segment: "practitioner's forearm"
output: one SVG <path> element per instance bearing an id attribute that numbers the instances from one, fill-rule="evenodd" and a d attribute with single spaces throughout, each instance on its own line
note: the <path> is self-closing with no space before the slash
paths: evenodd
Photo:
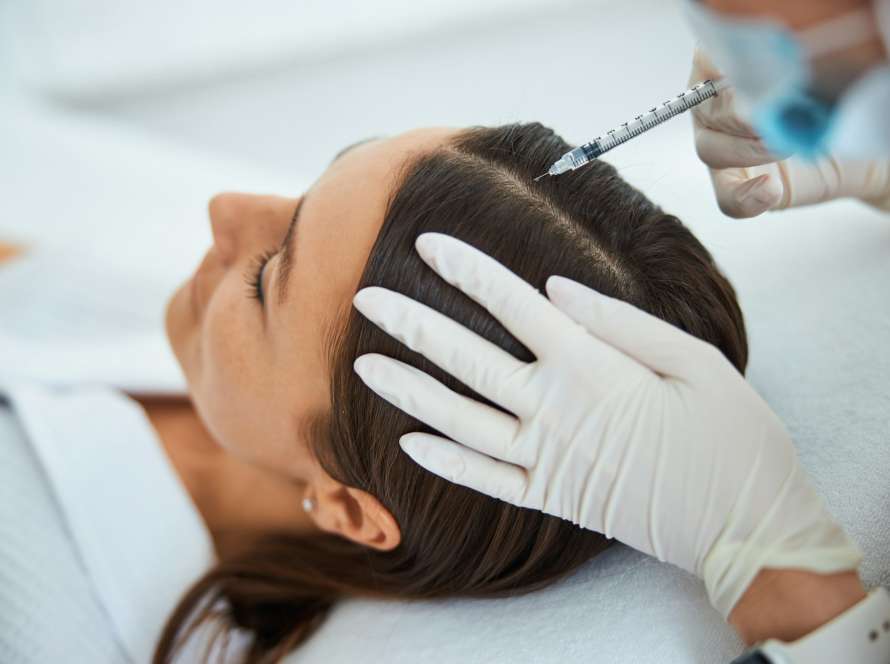
<path id="1" fill-rule="evenodd" d="M 824 575 L 800 570 L 766 569 L 761 571 L 730 614 L 729 622 L 748 645 L 772 638 L 790 642 L 801 638 L 845 611 L 865 597 L 866 593 L 856 571 Z"/>

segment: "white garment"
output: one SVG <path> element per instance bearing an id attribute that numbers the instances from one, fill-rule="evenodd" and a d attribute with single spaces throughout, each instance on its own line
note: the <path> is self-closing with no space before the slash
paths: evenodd
<path id="1" fill-rule="evenodd" d="M 0 405 L 0 662 L 16 664 L 44 664 L 48 662 L 123 664 L 131 661 L 112 627 L 107 613 L 97 596 L 67 529 L 44 472 L 25 434 L 9 408 Z"/>
<path id="2" fill-rule="evenodd" d="M 110 620 L 113 631 L 132 662 L 148 662 L 166 619 L 185 590 L 211 566 L 214 556 L 210 535 L 139 405 L 120 392 L 102 387 L 51 389 L 32 383 L 5 390 L 11 405 L 40 462 L 70 536 L 95 593 Z"/>
<path id="3" fill-rule="evenodd" d="M 15 576 L 0 590 L 0 659 L 6 664 L 49 661 L 86 662 L 102 661 L 149 662 L 165 621 L 189 586 L 210 568 L 215 559 L 211 536 L 141 406 L 120 390 L 181 395 L 182 379 L 170 353 L 154 307 L 143 312 L 147 284 L 109 278 L 103 287 L 100 270 L 92 279 L 85 268 L 92 263 L 75 254 L 62 255 L 35 251 L 31 257 L 0 266 L 0 347 L 0 391 L 17 423 L 0 433 L 3 458 L 15 461 L 0 468 L 0 485 L 18 486 L 23 494 L 44 496 L 45 507 L 0 511 L 0 531 L 17 535 L 0 542 L 0 560 L 18 568 Z M 64 621 L 75 620 L 71 607 L 83 607 L 80 633 L 69 626 L 52 639 L 45 633 Z M 80 650 L 73 634 L 100 634 L 106 632 L 104 643 Z M 52 653 L 65 652 L 64 660 L 40 658 L 44 642 Z M 61 586 L 54 593 L 41 588 L 47 579 Z M 4 615 L 3 605 L 18 606 L 17 614 Z M 6 497 L 16 502 L 18 493 Z"/>

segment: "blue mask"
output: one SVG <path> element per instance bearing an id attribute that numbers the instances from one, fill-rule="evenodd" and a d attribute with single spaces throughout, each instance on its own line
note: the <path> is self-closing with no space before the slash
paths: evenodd
<path id="1" fill-rule="evenodd" d="M 875 34 L 876 30 L 868 24 L 872 19 L 864 12 L 852 13 L 798 35 L 778 23 L 760 19 L 756 20 L 731 19 L 692 1 L 686 4 L 692 26 L 705 51 L 715 64 L 734 85 L 738 93 L 743 112 L 769 149 L 780 156 L 793 154 L 812 159 L 827 153 L 831 145 L 836 122 L 836 104 L 821 99 L 812 93 L 812 77 L 810 61 L 814 54 L 823 55 L 862 41 L 863 33 Z"/>

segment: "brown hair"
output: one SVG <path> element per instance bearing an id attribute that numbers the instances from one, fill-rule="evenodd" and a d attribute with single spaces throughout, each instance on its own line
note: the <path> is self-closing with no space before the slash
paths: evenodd
<path id="1" fill-rule="evenodd" d="M 387 403 L 364 386 L 351 367 L 356 356 L 376 351 L 423 369 L 459 393 L 480 397 L 378 329 L 350 306 L 331 341 L 331 408 L 313 423 L 314 449 L 325 469 L 337 480 L 375 495 L 392 512 L 402 531 L 401 545 L 389 552 L 372 550 L 331 535 L 269 537 L 248 552 L 221 562 L 187 592 L 167 623 L 155 655 L 155 664 L 172 662 L 176 644 L 188 638 L 187 625 L 195 626 L 222 603 L 230 624 L 253 633 L 244 661 L 250 664 L 277 661 L 307 638 L 338 599 L 353 596 L 423 598 L 450 596 L 492 596 L 528 591 L 544 586 L 589 560 L 609 545 L 605 537 L 558 518 L 507 504 L 443 480 L 414 464 L 397 446 L 402 433 L 430 429 Z M 575 173 L 532 181 L 571 146 L 539 123 L 467 130 L 446 146 L 407 165 L 400 185 L 394 193 L 358 287 L 376 285 L 402 292 L 442 312 L 520 358 L 531 361 L 534 357 L 481 307 L 440 279 L 418 258 L 413 245 L 420 232 L 437 231 L 456 236 L 485 251 L 541 290 L 555 272 L 627 301 L 715 345 L 743 373 L 748 355 L 743 319 L 732 288 L 707 251 L 678 219 L 665 213 L 621 179 L 613 167 L 598 161 Z"/>

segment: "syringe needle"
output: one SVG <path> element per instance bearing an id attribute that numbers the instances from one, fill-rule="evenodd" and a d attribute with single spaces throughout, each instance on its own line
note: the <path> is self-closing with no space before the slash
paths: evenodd
<path id="1" fill-rule="evenodd" d="M 550 174 L 546 172 L 535 178 L 534 179 L 535 183 L 536 182 L 549 175 Z"/>

